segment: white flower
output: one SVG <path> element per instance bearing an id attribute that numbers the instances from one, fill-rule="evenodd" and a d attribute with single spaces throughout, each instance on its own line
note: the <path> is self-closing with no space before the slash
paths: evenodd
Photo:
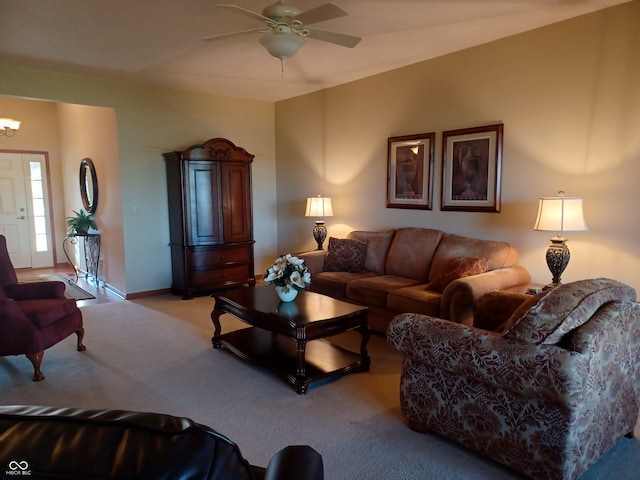
<path id="1" fill-rule="evenodd" d="M 267 269 L 267 274 L 264 279 L 266 283 L 272 283 L 279 286 L 286 286 L 300 291 L 311 284 L 311 275 L 304 264 L 304 260 L 290 254 L 286 254 L 277 258 L 272 266 Z"/>

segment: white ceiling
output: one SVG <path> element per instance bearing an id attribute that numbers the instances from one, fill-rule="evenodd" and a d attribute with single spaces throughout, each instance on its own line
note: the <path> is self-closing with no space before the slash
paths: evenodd
<path id="1" fill-rule="evenodd" d="M 348 16 L 316 24 L 312 27 L 363 37 L 362 42 L 352 49 L 309 39 L 296 55 L 285 61 L 283 76 L 279 59 L 270 56 L 258 41 L 260 34 L 252 33 L 204 43 L 201 38 L 223 33 L 261 27 L 261 22 L 217 7 L 216 3 L 234 4 L 258 12 L 276 0 L 0 0 L 0 63 L 104 76 L 126 80 L 143 82 L 201 92 L 269 101 L 278 101 L 362 78 L 628 1 L 620 0 L 332 0 L 334 4 L 348 12 Z M 303 12 L 328 2 L 324 0 L 288 0 Z"/>

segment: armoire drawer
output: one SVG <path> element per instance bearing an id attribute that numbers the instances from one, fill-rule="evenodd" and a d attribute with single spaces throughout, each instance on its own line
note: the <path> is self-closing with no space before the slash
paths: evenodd
<path id="1" fill-rule="evenodd" d="M 208 287 L 233 283 L 243 283 L 248 281 L 252 278 L 252 274 L 250 270 L 250 266 L 248 263 L 229 267 L 207 270 L 193 270 L 191 273 L 191 281 L 193 287 Z"/>
<path id="2" fill-rule="evenodd" d="M 251 246 L 240 246 L 231 248 L 198 248 L 190 251 L 190 264 L 194 269 L 201 270 L 205 270 L 241 262 L 248 262 L 251 256 Z"/>

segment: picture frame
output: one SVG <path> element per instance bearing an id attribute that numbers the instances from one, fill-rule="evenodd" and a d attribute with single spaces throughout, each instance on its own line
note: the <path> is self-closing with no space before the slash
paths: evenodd
<path id="1" fill-rule="evenodd" d="M 450 211 L 491 212 L 500 212 L 501 206 L 501 177 L 503 134 L 503 123 L 485 126 L 446 131 L 442 132 L 442 171 L 441 210 Z"/>
<path id="2" fill-rule="evenodd" d="M 387 208 L 421 209 L 432 210 L 434 152 L 435 148 L 435 132 L 412 135 L 389 137 L 388 142 L 387 196 Z"/>

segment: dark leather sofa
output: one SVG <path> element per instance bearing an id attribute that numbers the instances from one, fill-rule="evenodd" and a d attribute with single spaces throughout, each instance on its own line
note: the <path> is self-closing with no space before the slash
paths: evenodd
<path id="1" fill-rule="evenodd" d="M 131 479 L 304 480 L 320 480 L 324 478 L 322 456 L 309 446 L 288 446 L 276 453 L 265 468 L 250 465 L 242 456 L 237 445 L 215 430 L 188 419 L 169 415 L 118 410 L 90 410 L 36 406 L 15 405 L 0 407 L 0 477 L 28 476 L 32 479 L 103 479 L 108 478 Z"/>

